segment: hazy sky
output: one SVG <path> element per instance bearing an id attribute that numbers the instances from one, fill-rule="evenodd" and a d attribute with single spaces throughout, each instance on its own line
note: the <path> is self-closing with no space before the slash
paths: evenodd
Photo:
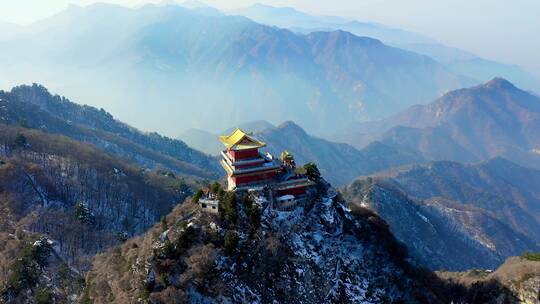
<path id="1" fill-rule="evenodd" d="M 518 64 L 526 68 L 540 79 L 540 0 L 370 0 L 273 0 L 205 0 L 208 5 L 223 9 L 243 7 L 258 2 L 276 6 L 287 6 L 318 15 L 331 15 L 344 16 L 366 21 L 374 21 L 391 26 L 424 34 L 448 45 L 464 49 L 490 59 L 494 59 L 502 62 Z M 70 3 L 86 5 L 99 1 L 91 0 L 0 0 L 0 21 L 27 24 L 60 11 Z M 98 2 L 106 2 L 132 6 L 153 2 L 163 2 L 163 0 L 106 0 Z"/>

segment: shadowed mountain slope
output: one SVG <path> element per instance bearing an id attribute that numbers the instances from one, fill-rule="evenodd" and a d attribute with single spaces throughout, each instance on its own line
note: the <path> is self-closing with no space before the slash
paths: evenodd
<path id="1" fill-rule="evenodd" d="M 397 238 L 405 242 L 413 254 L 429 265 L 433 269 L 445 269 L 462 270 L 474 267 L 494 269 L 507 257 L 520 254 L 526 250 L 539 250 L 540 240 L 536 232 L 540 230 L 540 171 L 522 167 L 503 159 L 495 159 L 478 165 L 467 165 L 451 162 L 437 162 L 407 167 L 368 177 L 363 177 L 344 188 L 344 196 L 352 202 L 373 208 L 389 223 Z"/>
<path id="2" fill-rule="evenodd" d="M 275 155 L 279 155 L 284 150 L 290 151 L 294 156 L 296 161 L 300 164 L 308 162 L 315 162 L 326 177 L 333 183 L 340 185 L 347 183 L 359 175 L 364 175 L 402 165 L 422 162 L 422 158 L 417 155 L 401 150 L 396 149 L 379 142 L 374 142 L 362 150 L 358 150 L 349 145 L 331 142 L 308 134 L 299 126 L 292 122 L 286 122 L 276 127 L 256 134 L 256 136 L 267 143 L 269 151 Z"/>

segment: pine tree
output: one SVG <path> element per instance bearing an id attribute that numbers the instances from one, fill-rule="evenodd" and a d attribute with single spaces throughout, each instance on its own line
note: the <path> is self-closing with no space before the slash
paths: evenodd
<path id="1" fill-rule="evenodd" d="M 193 195 L 192 200 L 194 203 L 198 203 L 200 199 L 203 195 L 204 193 L 202 189 L 198 189 L 200 190 L 196 190 L 198 191 Z"/>
<path id="2" fill-rule="evenodd" d="M 236 198 L 236 196 L 234 192 L 226 192 L 223 197 L 222 203 L 223 213 L 224 216 L 226 220 L 233 224 L 235 224 L 237 220 L 238 216 Z"/>
<path id="3" fill-rule="evenodd" d="M 316 164 L 315 164 L 311 162 L 304 165 L 304 169 L 306 170 L 306 174 L 309 179 L 315 182 L 319 182 L 321 179 L 321 174 Z"/>
<path id="4" fill-rule="evenodd" d="M 232 230 L 228 230 L 225 235 L 224 240 L 224 248 L 226 253 L 230 255 L 231 254 L 235 252 L 238 246 L 239 237 L 238 236 L 237 232 Z"/>
<path id="5" fill-rule="evenodd" d="M 221 185 L 216 181 L 217 182 L 212 183 L 211 188 L 210 186 L 211 190 L 211 191 L 213 194 L 217 194 L 219 190 L 221 187 Z"/>
<path id="6" fill-rule="evenodd" d="M 15 142 L 15 147 L 19 148 L 23 148 L 27 146 L 28 145 L 28 141 L 25 135 L 21 133 L 19 133 L 16 135 Z"/>

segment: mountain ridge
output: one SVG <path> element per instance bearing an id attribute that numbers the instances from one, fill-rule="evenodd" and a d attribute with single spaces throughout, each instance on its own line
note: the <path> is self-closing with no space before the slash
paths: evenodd
<path id="1" fill-rule="evenodd" d="M 513 80 L 521 86 L 530 90 L 540 91 L 540 81 L 528 71 L 518 66 L 485 59 L 480 56 L 455 48 L 447 46 L 440 42 L 420 34 L 408 31 L 388 27 L 380 24 L 344 18 L 312 15 L 292 9 L 288 9 L 283 13 L 285 8 L 266 5 L 253 6 L 233 11 L 235 13 L 262 23 L 290 29 L 294 31 L 306 34 L 316 31 L 325 30 L 323 31 L 344 30 L 359 36 L 367 36 L 379 39 L 386 44 L 431 57 L 446 66 L 451 70 L 456 73 L 481 82 L 487 81 L 497 74 Z"/>
<path id="2" fill-rule="evenodd" d="M 501 78 L 494 78 L 493 80 L 478 86 L 451 91 L 429 104 L 413 106 L 387 119 L 354 126 L 351 134 L 339 137 L 359 148 L 375 139 L 387 144 L 417 151 L 427 159 L 434 160 L 453 160 L 465 162 L 477 162 L 500 156 L 526 166 L 539 167 L 538 154 L 534 152 L 540 144 L 540 139 L 536 131 L 540 126 L 540 98 L 516 87 L 511 83 Z"/>
<path id="3" fill-rule="evenodd" d="M 303 35 L 286 30 L 256 23 L 244 17 L 206 14 L 177 6 L 147 6 L 135 9 L 109 8 L 103 5 L 57 16 L 36 27 L 38 32 L 29 31 L 16 41 L 2 41 L 0 52 L 11 60 L 0 60 L 0 65 L 12 75 L 9 82 L 41 82 L 56 91 L 61 91 L 79 101 L 101 107 L 107 104 L 107 109 L 121 119 L 144 129 L 156 129 L 167 134 L 174 134 L 183 129 L 203 126 L 215 130 L 224 129 L 241 121 L 260 119 L 275 121 L 295 120 L 312 132 L 322 133 L 342 127 L 347 122 L 370 119 L 387 115 L 388 111 L 434 98 L 445 91 L 472 83 L 469 79 L 456 75 L 437 62 L 426 57 L 340 32 Z M 40 48 L 43 54 L 38 61 L 28 50 Z M 403 90 L 399 96 L 390 88 L 396 86 Z M 49 47 L 54 39 L 61 41 L 53 48 Z M 199 111 L 198 103 L 205 105 L 207 111 Z M 26 62 L 16 69 L 12 62 Z M 351 69 L 341 66 L 340 62 L 351 64 Z M 36 79 L 29 79 L 29 75 L 45 75 Z M 159 99 L 152 106 L 146 101 Z M 158 116 L 161 122 L 159 126 L 155 124 Z M 388 109 L 382 105 L 396 105 Z M 269 105 L 276 110 L 268 112 Z M 98 17 L 107 22 L 97 22 Z M 119 21 L 123 26 L 113 26 Z M 387 59 L 393 63 L 384 65 Z"/>
<path id="4" fill-rule="evenodd" d="M 177 173 L 204 178 L 216 177 L 218 171 L 217 166 L 212 158 L 188 147 L 185 143 L 162 136 L 156 133 L 144 133 L 115 119 L 112 115 L 104 110 L 88 106 L 83 106 L 73 103 L 64 97 L 50 94 L 47 89 L 42 86 L 35 84 L 31 86 L 21 86 L 13 88 L 11 92 L 0 91 L 0 101 L 3 106 L 0 112 L 3 123 L 14 125 L 21 125 L 53 133 L 62 134 L 80 141 L 89 142 L 101 149 L 132 160 L 142 165 L 153 168 L 159 165 L 173 170 Z"/>

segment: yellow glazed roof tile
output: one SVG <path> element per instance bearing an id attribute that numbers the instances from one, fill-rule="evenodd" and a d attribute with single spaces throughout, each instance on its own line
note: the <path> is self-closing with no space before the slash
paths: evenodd
<path id="1" fill-rule="evenodd" d="M 229 135 L 219 136 L 219 140 L 229 149 L 236 150 L 242 150 L 258 148 L 264 147 L 266 144 L 263 142 L 256 139 L 249 134 L 238 128 Z"/>

